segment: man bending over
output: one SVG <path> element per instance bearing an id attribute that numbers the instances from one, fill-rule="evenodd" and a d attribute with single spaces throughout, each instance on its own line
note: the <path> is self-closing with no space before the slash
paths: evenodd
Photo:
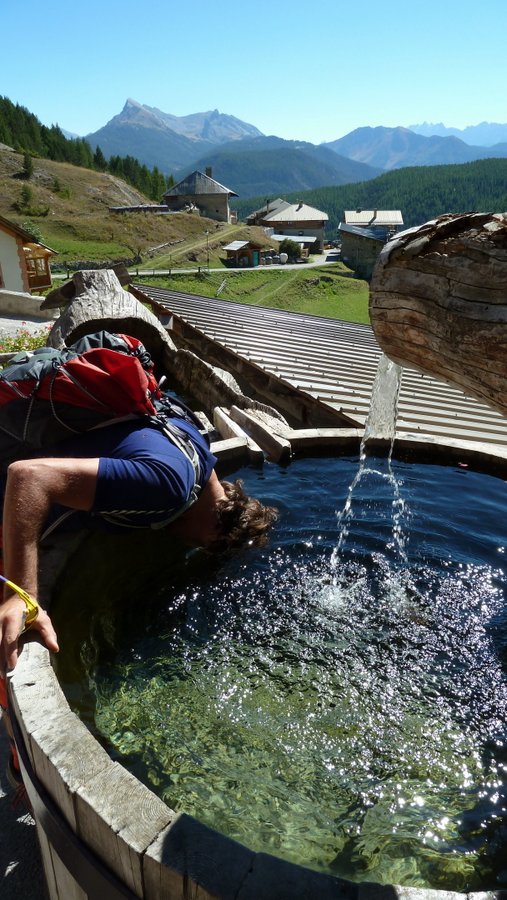
<path id="1" fill-rule="evenodd" d="M 48 523 L 77 511 L 80 525 L 117 531 L 126 528 L 166 528 L 168 541 L 177 537 L 188 545 L 220 550 L 244 544 L 260 544 L 265 541 L 267 530 L 276 518 L 276 510 L 245 494 L 240 483 L 220 482 L 215 471 L 216 457 L 211 453 L 206 439 L 192 423 L 178 418 L 176 432 L 168 434 L 155 424 L 141 420 L 117 423 L 93 430 L 55 445 L 45 457 L 16 461 L 8 467 L 5 487 L 3 517 L 3 547 L 5 576 L 37 600 L 38 542 Z M 18 658 L 18 639 L 24 628 L 27 606 L 17 593 L 6 584 L 0 610 L 0 673 L 13 670 Z M 31 629 L 38 631 L 45 646 L 51 651 L 58 651 L 57 637 L 47 612 L 40 607 Z"/>

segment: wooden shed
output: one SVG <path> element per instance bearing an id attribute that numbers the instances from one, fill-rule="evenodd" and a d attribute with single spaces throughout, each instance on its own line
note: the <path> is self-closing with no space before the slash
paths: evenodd
<path id="1" fill-rule="evenodd" d="M 227 255 L 227 265 L 235 267 L 254 267 L 260 264 L 262 251 L 267 246 L 251 240 L 235 240 L 223 247 Z"/>

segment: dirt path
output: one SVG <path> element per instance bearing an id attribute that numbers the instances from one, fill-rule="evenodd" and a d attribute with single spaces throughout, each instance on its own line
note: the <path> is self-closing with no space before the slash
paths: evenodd
<path id="1" fill-rule="evenodd" d="M 270 301 L 277 294 L 282 291 L 288 290 L 291 284 L 298 276 L 300 270 L 291 270 L 290 276 L 285 277 L 283 281 L 271 290 L 266 293 L 263 293 L 262 300 L 263 305 L 271 305 L 266 301 Z M 266 267 L 267 272 L 271 267 Z"/>

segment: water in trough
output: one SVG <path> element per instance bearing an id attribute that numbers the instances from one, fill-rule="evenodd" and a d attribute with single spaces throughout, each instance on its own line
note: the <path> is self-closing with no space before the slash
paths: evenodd
<path id="1" fill-rule="evenodd" d="M 495 888 L 507 885 L 507 641 L 506 494 L 504 481 L 463 467 L 409 463 L 363 454 L 358 458 L 313 458 L 238 472 L 251 492 L 280 507 L 281 516 L 268 547 L 214 560 L 197 553 L 179 561 L 136 535 L 129 539 L 129 567 L 119 575 L 118 561 L 126 555 L 115 535 L 89 542 L 71 564 L 73 610 L 62 584 L 56 610 L 64 631 L 58 671 L 71 702 L 117 758 L 175 809 L 182 809 L 249 846 L 350 879 L 460 890 Z M 85 564 L 94 577 L 79 589 L 77 574 Z"/>

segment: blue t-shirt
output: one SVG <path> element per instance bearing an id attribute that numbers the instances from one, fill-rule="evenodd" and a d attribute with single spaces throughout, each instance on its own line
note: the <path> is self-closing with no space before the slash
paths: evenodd
<path id="1" fill-rule="evenodd" d="M 128 421 L 95 429 L 57 444 L 45 450 L 44 456 L 87 458 L 99 458 L 97 486 L 94 503 L 90 513 L 79 513 L 69 518 L 69 526 L 75 527 L 92 526 L 116 531 L 128 527 L 161 527 L 176 516 L 189 501 L 195 482 L 195 469 L 187 454 L 172 442 L 159 427 L 140 421 Z M 169 420 L 190 436 L 197 453 L 199 464 L 198 486 L 202 487 L 207 483 L 217 460 L 210 450 L 206 439 L 192 424 L 178 418 Z M 51 516 L 51 523 L 65 510 L 60 506 Z"/>

